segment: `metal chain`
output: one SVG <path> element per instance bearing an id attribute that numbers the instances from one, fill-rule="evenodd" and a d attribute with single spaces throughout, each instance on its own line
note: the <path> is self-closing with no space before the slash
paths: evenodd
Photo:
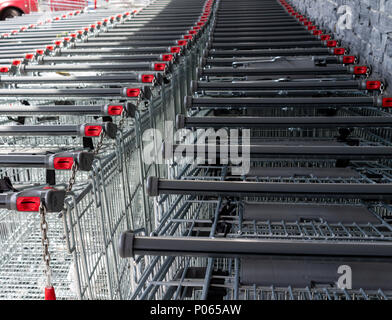
<path id="1" fill-rule="evenodd" d="M 385 87 L 384 83 L 381 83 L 380 90 L 380 94 L 382 95 L 384 93 Z"/>
<path id="2" fill-rule="evenodd" d="M 121 118 L 118 124 L 118 128 L 120 132 L 121 131 L 125 121 L 126 116 L 125 118 L 125 111 L 123 110 L 121 114 Z"/>
<path id="3" fill-rule="evenodd" d="M 97 155 L 101 148 L 102 148 L 105 136 L 105 133 L 101 133 L 100 138 L 99 136 L 99 140 L 97 144 L 93 153 L 95 154 L 93 155 Z"/>
<path id="4" fill-rule="evenodd" d="M 78 166 L 76 162 L 74 160 L 74 162 L 71 169 L 71 176 L 68 183 L 66 190 L 65 188 L 66 193 L 69 193 L 71 191 L 74 184 L 76 180 L 76 175 L 78 168 Z"/>
<path id="5" fill-rule="evenodd" d="M 48 228 L 48 224 L 46 220 L 46 208 L 42 202 L 41 203 L 39 209 L 40 219 L 41 239 L 43 250 L 43 260 L 45 265 L 46 285 L 47 287 L 51 287 L 51 274 L 50 259 L 51 261 L 49 250 Z"/>
<path id="6" fill-rule="evenodd" d="M 76 162 L 74 162 L 71 169 L 71 175 L 67 186 L 65 190 L 67 194 L 68 193 L 71 192 L 74 184 L 75 184 L 76 180 L 76 176 L 78 168 L 78 166 Z M 94 155 L 96 155 L 102 147 L 105 136 L 105 135 L 103 132 L 100 136 L 99 140 L 96 147 L 94 151 Z"/>

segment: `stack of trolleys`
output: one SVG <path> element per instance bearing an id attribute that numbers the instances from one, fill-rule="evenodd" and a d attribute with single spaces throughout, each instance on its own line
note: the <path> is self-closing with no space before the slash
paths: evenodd
<path id="1" fill-rule="evenodd" d="M 212 22 L 213 26 L 198 75 L 198 80 L 192 83 L 193 95 L 185 98 L 185 114 L 177 116 L 177 128 L 182 130 L 183 138 L 172 145 L 165 144 L 164 153 L 171 166 L 168 179 L 148 176 L 147 193 L 154 199 L 156 216 L 160 223 L 153 233 L 147 235 L 141 230 L 128 230 L 119 239 L 119 254 L 125 258 L 132 258 L 135 264 L 133 299 L 288 299 L 296 300 L 321 299 L 392 299 L 391 261 L 392 219 L 391 132 L 392 120 L 390 110 L 392 99 L 383 95 L 385 83 L 370 77 L 370 67 L 357 64 L 357 57 L 352 55 L 335 40 L 293 9 L 285 0 L 248 0 L 244 1 L 222 0 L 217 3 Z M 209 135 L 201 129 L 211 129 Z"/>
<path id="2" fill-rule="evenodd" d="M 145 196 L 144 183 L 146 175 L 160 174 L 159 166 L 143 164 L 143 132 L 149 128 L 163 128 L 163 120 L 175 120 L 175 114 L 180 112 L 182 99 L 190 92 L 189 85 L 195 74 L 195 65 L 200 59 L 210 26 L 211 6 L 203 10 L 204 1 L 171 1 L 157 0 L 141 10 L 120 13 L 114 9 L 105 9 L 59 17 L 12 32 L 0 39 L 0 107 L 1 113 L 0 138 L 1 190 L 0 232 L 1 244 L 0 297 L 4 299 L 42 299 L 44 286 L 47 299 L 54 299 L 53 286 L 59 299 L 127 299 L 130 295 L 130 283 L 129 261 L 119 259 L 115 240 L 123 230 L 142 228 L 149 232 L 156 228 L 150 199 Z M 40 225 L 49 228 L 43 243 L 49 246 L 51 272 L 44 273 Z"/>

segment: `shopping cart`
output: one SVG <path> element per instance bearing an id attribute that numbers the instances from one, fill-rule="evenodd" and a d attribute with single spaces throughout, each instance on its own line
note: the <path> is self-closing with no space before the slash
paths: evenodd
<path id="1" fill-rule="evenodd" d="M 194 95 L 185 97 L 183 115 L 177 115 L 176 126 L 185 133 L 177 142 L 165 141 L 161 150 L 169 167 L 166 177 L 147 177 L 146 192 L 154 201 L 155 231 L 142 228 L 131 228 L 121 234 L 118 247 L 120 256 L 132 260 L 131 299 L 233 299 L 324 300 L 391 299 L 391 284 L 384 278 L 389 278 L 391 235 L 391 137 L 390 98 L 380 94 L 386 89 L 382 81 L 368 78 L 372 68 L 359 65 L 355 55 L 348 55 L 349 49 L 339 47 L 339 42 L 297 12 L 283 0 L 237 2 L 225 0 L 218 3 L 212 22 L 211 34 L 192 88 Z M 248 155 L 249 170 L 240 174 L 233 172 L 240 166 L 235 155 Z M 350 270 L 354 276 L 349 286 L 342 285 L 339 279 L 344 270 Z M 213 131 L 212 140 L 205 139 L 205 129 Z M 239 135 L 232 137 L 229 132 L 236 128 Z M 201 150 L 204 158 L 197 158 Z M 364 274 L 372 278 L 364 281 Z"/>
<path id="2" fill-rule="evenodd" d="M 159 166 L 143 164 L 143 132 L 150 128 L 164 128 L 166 120 L 175 120 L 175 116 L 181 109 L 184 96 L 189 93 L 190 80 L 195 80 L 195 68 L 201 56 L 209 26 L 209 14 L 198 20 L 203 5 L 202 1 L 195 3 L 185 20 L 167 23 L 163 17 L 173 17 L 172 5 L 182 10 L 187 4 L 162 0 L 154 2 L 152 12 L 143 18 L 144 12 L 127 11 L 122 12 L 117 9 L 100 9 L 90 12 L 79 11 L 37 22 L 26 19 L 30 25 L 3 35 L 0 44 L 2 95 L 0 106 L 2 111 L 0 131 L 2 143 L 0 158 L 1 172 L 5 184 L 9 188 L 2 199 L 1 224 L 2 249 L 1 298 L 42 299 L 42 288 L 46 286 L 46 298 L 54 299 L 53 286 L 59 299 L 128 299 L 131 293 L 128 261 L 119 259 L 116 240 L 124 229 L 144 227 L 147 231 L 155 228 L 151 201 L 145 196 L 145 179 L 147 175 L 159 174 Z M 161 32 L 163 40 L 152 45 L 149 37 L 141 34 L 148 31 L 151 17 L 162 26 Z M 61 195 L 61 200 L 51 196 L 56 205 L 49 207 L 34 194 L 51 195 L 56 192 Z M 43 271 L 40 222 L 44 230 L 46 277 Z M 115 36 L 117 41 L 103 46 L 99 43 Z M 20 215 L 18 210 L 35 212 Z M 176 33 L 169 32 L 173 27 L 178 29 Z"/>

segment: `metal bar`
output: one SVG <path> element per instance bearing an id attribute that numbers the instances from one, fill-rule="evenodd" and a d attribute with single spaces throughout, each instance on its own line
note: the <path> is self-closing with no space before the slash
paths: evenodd
<path id="1" fill-rule="evenodd" d="M 100 123 L 76 125 L 52 125 L 48 126 L 40 125 L 26 125 L 4 126 L 0 126 L 0 136 L 81 136 L 96 137 L 100 135 L 102 131 L 109 137 L 113 139 L 116 137 L 117 127 L 114 123 L 107 122 L 105 123 Z"/>
<path id="2" fill-rule="evenodd" d="M 383 97 L 376 96 L 372 97 L 325 97 L 304 97 L 276 98 L 196 98 L 190 97 L 186 96 L 184 101 L 186 108 L 202 107 L 205 108 L 230 107 L 245 107 L 249 108 L 272 107 L 284 107 L 288 106 L 299 107 L 309 106 L 316 107 L 334 106 L 347 107 L 383 107 Z"/>
<path id="3" fill-rule="evenodd" d="M 53 154 L 28 154 L 24 153 L 18 154 L 0 154 L 0 166 L 3 167 L 34 168 L 41 168 L 61 170 L 71 170 L 74 163 L 77 163 L 79 170 L 86 171 L 91 171 L 92 165 L 94 158 L 94 153 L 88 152 L 80 151 L 82 152 L 65 152 Z"/>
<path id="4" fill-rule="evenodd" d="M 240 68 L 220 67 L 216 67 L 203 69 L 199 69 L 200 76 L 254 76 L 277 75 L 282 75 L 286 76 L 291 75 L 325 75 L 348 74 L 354 74 L 354 67 L 350 66 L 328 66 L 324 67 L 315 67 L 293 68 L 250 68 Z"/>
<path id="5" fill-rule="evenodd" d="M 35 188 L 27 189 L 22 191 L 18 191 L 3 193 L 0 194 L 0 208 L 11 210 L 22 211 L 38 212 L 41 202 L 45 205 L 47 212 L 58 212 L 62 210 L 64 205 L 65 190 L 57 190 L 53 188 L 49 189 L 46 189 L 42 187 Z"/>
<path id="6" fill-rule="evenodd" d="M 161 194 L 183 194 L 203 196 L 249 196 L 253 195 L 262 196 L 274 196 L 314 198 L 331 198 L 364 199 L 380 200 L 392 198 L 392 184 L 369 184 L 353 183 L 349 184 L 329 183 L 265 183 L 237 181 L 216 181 L 194 180 L 190 181 L 184 180 L 175 180 L 161 179 L 149 176 L 147 182 L 147 192 L 149 196 L 157 196 Z"/>
<path id="7" fill-rule="evenodd" d="M 292 146 L 279 145 L 277 142 L 277 145 L 238 145 L 226 144 L 225 147 L 221 145 L 195 144 L 174 144 L 172 154 L 175 158 L 192 156 L 196 157 L 201 150 L 204 150 L 205 157 L 209 160 L 209 156 L 215 156 L 217 163 L 220 158 L 230 162 L 231 157 L 235 158 L 249 156 L 249 160 L 268 159 L 286 159 L 290 158 L 299 159 L 336 159 L 359 160 L 375 160 L 392 157 L 392 147 L 364 146 L 302 146 L 298 145 Z"/>
<path id="8" fill-rule="evenodd" d="M 238 50 L 232 50 L 210 49 L 205 53 L 211 56 L 220 57 L 230 57 L 253 56 L 265 57 L 276 56 L 298 56 L 303 55 L 307 56 L 312 55 L 319 55 L 334 54 L 334 49 L 332 48 L 320 47 L 314 48 L 298 48 L 282 49 L 278 48 L 270 49 L 252 49 L 246 50 L 242 49 Z"/>
<path id="9" fill-rule="evenodd" d="M 233 83 L 214 81 L 210 82 L 202 81 L 193 81 L 191 85 L 194 93 L 200 90 L 223 90 L 232 91 L 255 90 L 296 90 L 300 89 L 317 90 L 340 89 L 352 89 L 365 90 L 367 82 L 366 80 L 361 81 L 357 80 L 349 80 L 345 81 L 271 81 L 238 81 Z M 382 85 L 380 81 L 380 87 Z"/>
<path id="10" fill-rule="evenodd" d="M 341 117 L 335 116 L 327 117 L 323 116 L 317 117 L 237 117 L 227 117 L 223 116 L 215 117 L 186 117 L 182 115 L 177 115 L 176 123 L 177 129 L 186 128 L 209 128 L 213 127 L 220 128 L 287 128 L 295 127 L 308 128 L 323 128 L 368 127 L 392 127 L 392 116 L 367 116 Z"/>
<path id="11" fill-rule="evenodd" d="M 226 238 L 180 237 L 158 237 L 136 236 L 131 230 L 121 235 L 119 246 L 119 252 L 121 257 L 133 257 L 139 255 L 179 256 L 180 255 L 217 257 L 221 256 L 238 257 L 277 256 L 335 257 L 382 258 L 390 260 L 392 251 L 392 244 L 388 242 L 368 242 L 364 241 L 360 242 L 336 241 L 332 242 L 324 241 L 316 241 L 257 239 L 246 239 L 238 238 L 234 239 Z"/>

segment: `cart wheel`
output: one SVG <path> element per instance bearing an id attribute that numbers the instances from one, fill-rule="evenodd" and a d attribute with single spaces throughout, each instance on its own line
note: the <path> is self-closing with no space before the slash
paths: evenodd
<path id="1" fill-rule="evenodd" d="M 4 20 L 8 18 L 12 18 L 16 16 L 21 16 L 22 14 L 22 12 L 20 10 L 12 8 L 7 8 L 9 9 L 6 9 L 2 12 L 0 20 Z"/>

